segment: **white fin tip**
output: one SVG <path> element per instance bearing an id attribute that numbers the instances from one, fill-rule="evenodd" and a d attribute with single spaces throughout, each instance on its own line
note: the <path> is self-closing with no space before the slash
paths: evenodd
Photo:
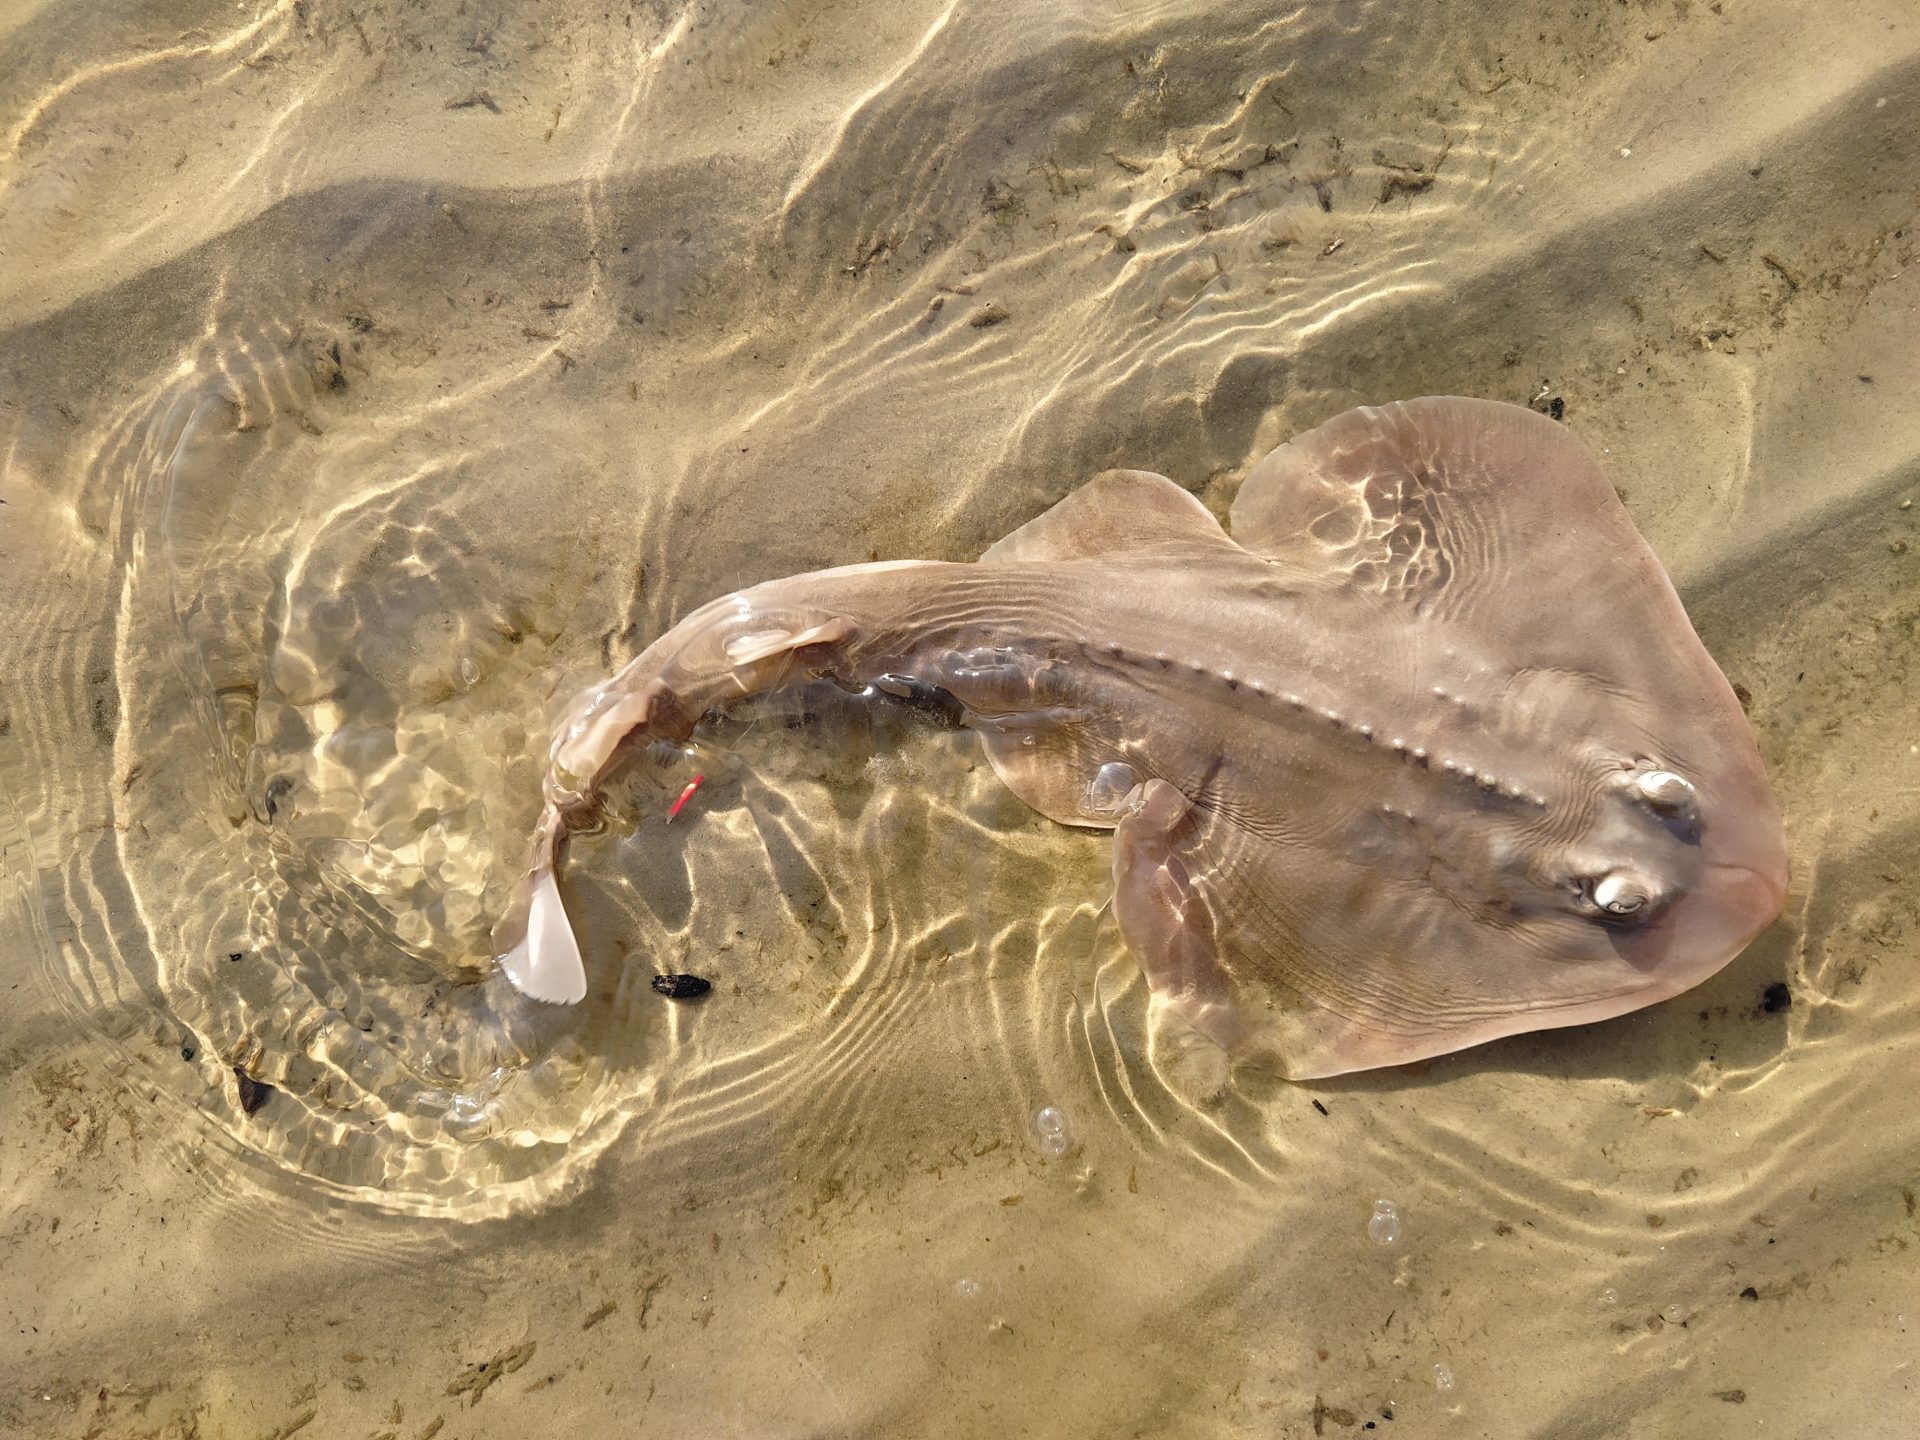
<path id="1" fill-rule="evenodd" d="M 562 903 L 553 870 L 543 867 L 533 872 L 529 912 L 525 935 L 500 958 L 501 966 L 516 989 L 534 999 L 554 1004 L 576 1004 L 586 995 L 586 978 L 580 952 Z"/>

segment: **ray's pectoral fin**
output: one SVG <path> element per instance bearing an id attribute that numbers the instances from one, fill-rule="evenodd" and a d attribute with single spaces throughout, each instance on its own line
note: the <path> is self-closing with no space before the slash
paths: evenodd
<path id="1" fill-rule="evenodd" d="M 1592 596 L 1603 593 L 1642 609 L 1663 599 L 1644 565 L 1622 566 L 1621 559 L 1644 549 L 1611 486 L 1588 450 L 1564 426 L 1517 405 L 1457 397 L 1428 397 L 1348 411 L 1276 448 L 1249 472 L 1230 510 L 1233 539 L 1250 550 L 1367 592 L 1458 615 L 1474 611 L 1493 624 L 1503 613 L 1550 616 L 1547 635 L 1567 629 L 1591 642 L 1594 629 L 1630 637 L 1618 644 L 1639 643 L 1639 635 L 1615 615 L 1596 627 Z"/>
<path id="2" fill-rule="evenodd" d="M 1127 798 L 1114 837 L 1115 914 L 1125 940 L 1156 998 L 1179 1018 L 1231 1052 L 1240 1048 L 1248 1033 L 1217 951 L 1218 926 L 1214 905 L 1192 863 L 1196 856 L 1192 803 L 1176 787 L 1156 777 L 1137 787 Z"/>

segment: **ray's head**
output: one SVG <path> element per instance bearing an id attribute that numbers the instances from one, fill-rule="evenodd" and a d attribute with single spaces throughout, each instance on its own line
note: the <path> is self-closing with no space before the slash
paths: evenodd
<path id="1" fill-rule="evenodd" d="M 1418 865 L 1399 867 L 1408 887 L 1390 913 L 1349 914 L 1338 943 L 1343 980 L 1317 989 L 1310 1015 L 1289 1026 L 1282 1068 L 1294 1078 L 1315 1078 L 1430 1058 L 1519 1033 L 1610 1019 L 1679 995 L 1726 967 L 1781 912 L 1787 867 L 1780 815 L 1763 775 L 1735 747 L 1712 750 L 1698 763 L 1584 747 L 1569 757 L 1544 808 L 1499 802 L 1430 810 L 1417 834 Z"/>
<path id="2" fill-rule="evenodd" d="M 1532 877 L 1545 904 L 1538 942 L 1546 973 L 1537 1024 L 1569 1024 L 1621 1014 L 1686 990 L 1716 973 L 1777 916 L 1785 899 L 1786 863 L 1780 820 L 1771 792 L 1751 771 L 1725 764 L 1691 776 L 1672 762 L 1638 754 L 1588 766 L 1579 833 L 1567 844 L 1545 846 L 1534 856 Z"/>
<path id="3" fill-rule="evenodd" d="M 1284 976 L 1298 1015 L 1280 1022 L 1283 1069 L 1301 1079 L 1425 1059 L 1516 1033 L 1611 1018 L 1678 994 L 1720 970 L 1774 919 L 1785 901 L 1786 857 L 1781 817 L 1737 696 L 1695 633 L 1672 583 L 1591 454 L 1565 427 L 1515 405 L 1432 397 L 1347 412 L 1278 448 L 1249 475 L 1232 507 L 1233 535 L 1378 618 L 1378 645 L 1414 683 L 1371 697 L 1406 734 L 1426 737 L 1415 768 L 1377 768 L 1354 793 L 1386 804 L 1357 806 L 1337 845 L 1305 862 L 1296 849 L 1275 885 Z"/>

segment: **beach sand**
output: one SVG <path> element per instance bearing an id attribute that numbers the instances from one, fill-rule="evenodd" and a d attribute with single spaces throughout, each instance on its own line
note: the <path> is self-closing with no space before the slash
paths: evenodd
<path id="1" fill-rule="evenodd" d="M 1898 1436 L 1917 1429 L 1920 903 L 1920 15 L 1910 3 L 1124 3 L 146 4 L 21 3 L 0 12 L 0 1208 L 0 1430 L 11 1436 L 1550 1436 Z M 1159 469 L 1221 511 L 1262 453 L 1351 405 L 1432 393 L 1486 396 L 1553 410 L 1596 451 L 1744 700 L 1786 814 L 1794 878 L 1784 918 L 1697 992 L 1613 1023 L 1513 1039 L 1420 1066 L 1298 1087 L 1165 1048 L 1107 909 L 1107 843 L 1033 816 L 992 777 L 971 737 L 825 696 L 746 715 L 687 815 L 659 823 L 689 761 L 635 778 L 569 863 L 596 989 L 578 1010 L 533 1008 L 489 975 L 487 932 L 524 845 L 552 715 L 701 601 L 764 577 L 873 558 L 968 558 L 1103 467 Z M 650 992 L 656 967 L 715 982 L 692 1006 Z M 1378 1199 L 1400 1217 L 1390 1244 L 1367 1233 Z"/>

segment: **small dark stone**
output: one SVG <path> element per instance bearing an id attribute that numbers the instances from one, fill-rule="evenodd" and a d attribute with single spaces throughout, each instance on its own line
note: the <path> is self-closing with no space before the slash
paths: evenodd
<path id="1" fill-rule="evenodd" d="M 1763 994 L 1761 1003 L 1764 1011 L 1768 1013 L 1777 1013 L 1790 1008 L 1792 1001 L 1790 989 L 1784 982 L 1774 982 L 1767 987 Z"/>
<path id="2" fill-rule="evenodd" d="M 650 980 L 651 988 L 657 993 L 670 999 L 679 1000 L 696 998 L 709 992 L 711 985 L 708 980 L 691 974 L 657 974 Z"/>
<path id="3" fill-rule="evenodd" d="M 240 1104 L 245 1114 L 251 1116 L 261 1108 L 275 1092 L 275 1088 L 269 1084 L 255 1079 L 239 1067 L 235 1067 L 234 1072 L 237 1081 Z"/>
<path id="4" fill-rule="evenodd" d="M 1319 1099 L 1315 1099 L 1311 1102 L 1313 1106 L 1321 1115 L 1326 1116 L 1330 1113 L 1325 1105 Z"/>
<path id="5" fill-rule="evenodd" d="M 1550 418 L 1556 421 L 1563 421 L 1565 411 L 1565 403 L 1563 397 L 1555 396 L 1549 401 L 1546 412 Z"/>
<path id="6" fill-rule="evenodd" d="M 1740 1298 L 1747 1300 L 1757 1301 L 1760 1297 L 1756 1287 L 1752 1286 L 1747 1286 L 1740 1291 Z"/>
<path id="7" fill-rule="evenodd" d="M 244 959 L 244 952 L 229 952 L 227 958 L 231 962 L 238 962 Z"/>
<path id="8" fill-rule="evenodd" d="M 185 1061 L 189 1062 L 193 1061 L 197 1053 L 193 1046 L 189 1045 L 183 1045 L 180 1050 L 181 1058 Z"/>

